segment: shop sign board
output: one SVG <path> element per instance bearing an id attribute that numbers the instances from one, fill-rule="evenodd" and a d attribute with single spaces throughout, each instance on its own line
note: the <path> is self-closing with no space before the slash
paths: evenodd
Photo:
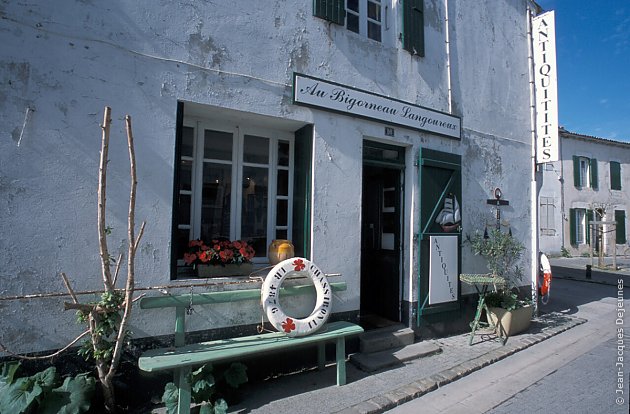
<path id="1" fill-rule="evenodd" d="M 296 73 L 294 77 L 294 104 L 316 107 L 342 113 L 346 115 L 363 117 L 391 124 L 399 125 L 417 130 L 430 132 L 456 139 L 461 139 L 461 118 L 446 113 L 426 108 L 410 103 L 316 78 Z"/>
<path id="2" fill-rule="evenodd" d="M 559 160 L 558 113 L 557 78 L 554 11 L 550 11 L 533 18 L 532 23 L 532 33 L 533 39 L 536 120 L 536 163 L 545 163 Z"/>
<path id="3" fill-rule="evenodd" d="M 430 236 L 429 279 L 429 305 L 440 303 L 458 301 L 458 237 L 452 236 Z"/>

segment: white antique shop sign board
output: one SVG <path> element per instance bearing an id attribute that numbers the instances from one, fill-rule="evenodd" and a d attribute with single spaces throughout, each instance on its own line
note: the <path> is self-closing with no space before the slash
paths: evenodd
<path id="1" fill-rule="evenodd" d="M 450 236 L 430 236 L 429 279 L 429 305 L 441 303 L 457 301 L 458 297 L 458 237 Z"/>

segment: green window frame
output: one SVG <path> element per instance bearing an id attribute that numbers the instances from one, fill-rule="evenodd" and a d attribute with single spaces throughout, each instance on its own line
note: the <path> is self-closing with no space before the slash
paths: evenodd
<path id="1" fill-rule="evenodd" d="M 345 8 L 345 0 L 313 0 L 313 14 L 314 16 L 331 22 L 340 25 L 344 25 L 346 13 Z"/>
<path id="2" fill-rule="evenodd" d="M 622 190 L 621 181 L 621 163 L 614 161 L 610 161 L 610 172 L 611 190 Z"/>
<path id="3" fill-rule="evenodd" d="M 616 244 L 625 244 L 627 241 L 626 237 L 625 220 L 625 210 L 615 210 L 616 232 Z"/>
<path id="4" fill-rule="evenodd" d="M 408 51 L 413 55 L 417 55 L 421 57 L 425 56 L 424 37 L 424 13 L 423 0 L 403 0 L 403 28 L 402 32 L 403 48 Z"/>

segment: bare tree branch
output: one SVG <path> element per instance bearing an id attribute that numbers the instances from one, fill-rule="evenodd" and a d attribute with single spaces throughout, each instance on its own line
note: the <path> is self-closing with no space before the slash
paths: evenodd
<path id="1" fill-rule="evenodd" d="M 77 297 L 72 288 L 65 273 L 63 272 L 61 272 L 61 276 L 68 291 L 74 302 L 75 303 L 79 303 Z"/>
<path id="2" fill-rule="evenodd" d="M 115 288 L 121 265 L 122 257 L 122 253 L 120 253 L 117 259 L 116 267 L 112 283 L 113 287 L 114 288 Z"/>
<path id="3" fill-rule="evenodd" d="M 105 221 L 106 203 L 106 194 L 107 172 L 110 126 L 111 126 L 111 107 L 105 107 L 102 127 L 102 133 L 101 152 L 99 170 L 98 193 L 98 227 L 99 243 L 103 281 L 106 291 L 112 291 L 113 287 L 110 266 L 110 260 L 106 237 L 106 225 Z"/>
<path id="4" fill-rule="evenodd" d="M 59 350 L 52 354 L 43 356 L 28 356 L 14 353 L 9 350 L 0 342 L 0 351 L 4 352 L 8 354 L 13 357 L 25 360 L 39 360 L 53 358 L 59 355 L 71 347 L 75 344 L 82 338 L 90 333 L 90 330 L 87 330 L 81 334 L 77 337 L 71 342 L 63 348 Z"/>

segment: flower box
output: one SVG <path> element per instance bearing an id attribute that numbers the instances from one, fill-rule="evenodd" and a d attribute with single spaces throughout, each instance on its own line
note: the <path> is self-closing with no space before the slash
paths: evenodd
<path id="1" fill-rule="evenodd" d="M 489 307 L 488 322 L 494 324 L 498 334 L 500 331 L 503 335 L 508 337 L 524 331 L 528 329 L 530 325 L 533 313 L 533 305 L 528 305 L 509 311 L 503 308 Z"/>
<path id="2" fill-rule="evenodd" d="M 196 265 L 196 276 L 200 278 L 224 277 L 235 276 L 247 276 L 253 272 L 253 263 L 243 263 L 241 264 L 211 265 Z"/>

